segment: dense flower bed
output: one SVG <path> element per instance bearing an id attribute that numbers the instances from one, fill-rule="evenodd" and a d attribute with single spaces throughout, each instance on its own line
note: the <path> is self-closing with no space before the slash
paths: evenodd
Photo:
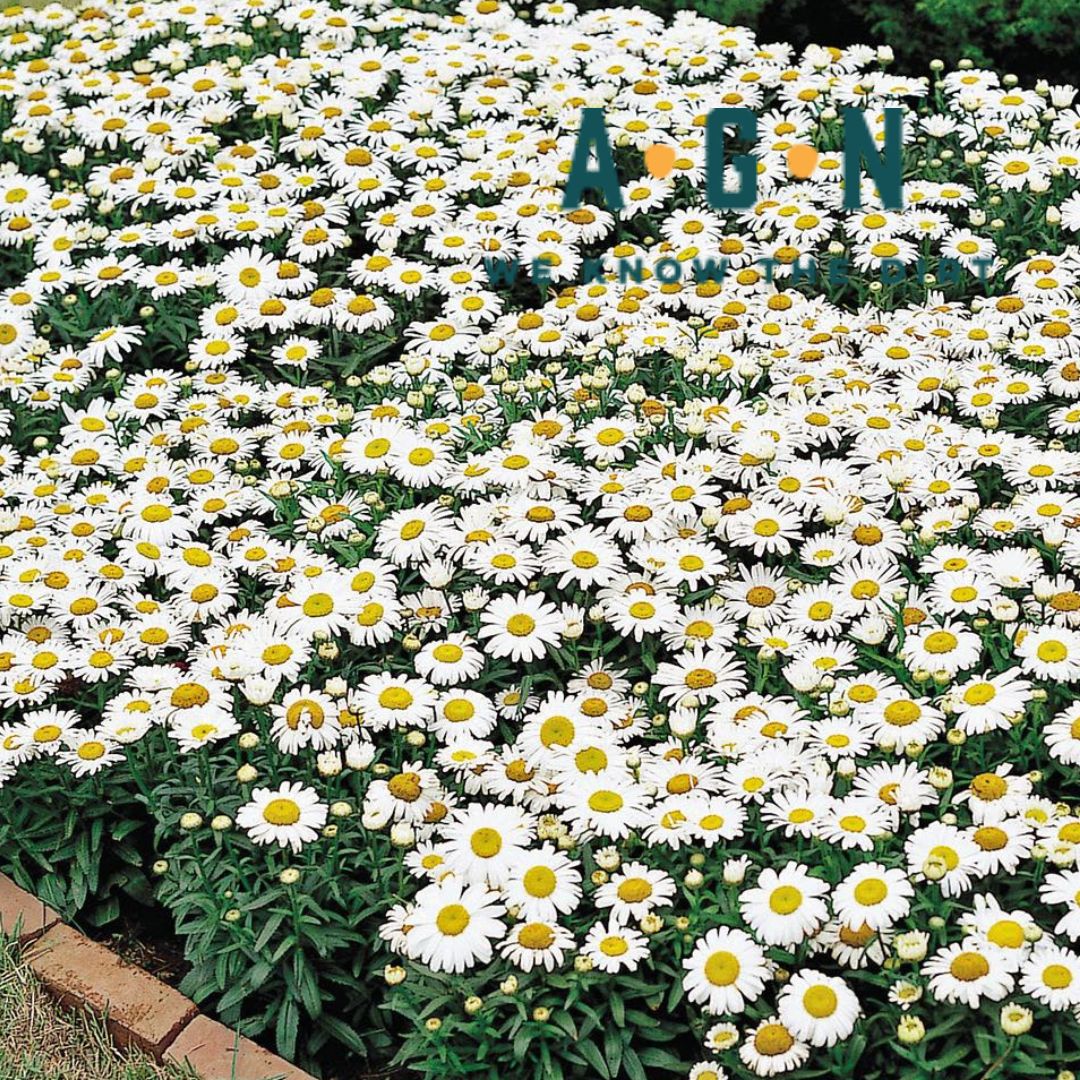
<path id="1" fill-rule="evenodd" d="M 1069 804 L 1080 759 L 1079 310 L 1077 305 L 1080 121 L 1072 87 L 1022 88 L 971 66 L 914 79 L 887 72 L 887 49 L 794 50 L 703 19 L 541 4 L 528 22 L 500 0 L 472 0 L 440 12 L 373 4 L 171 1 L 3 11 L 0 84 L 0 382 L 5 396 L 0 559 L 0 862 L 69 914 L 105 924 L 151 898 L 170 911 L 192 967 L 183 988 L 240 1028 L 323 1072 L 394 1058 L 429 1077 L 861 1076 L 1045 1076 L 1077 1058 L 1080 993 L 1080 817 Z M 842 210 L 839 108 L 906 109 L 905 210 L 881 210 L 868 178 L 860 211 Z M 758 202 L 747 212 L 710 211 L 704 198 L 704 115 L 724 104 L 760 113 Z M 624 185 L 625 209 L 560 209 L 582 107 L 604 107 Z M 733 270 L 723 281 L 658 281 L 650 261 L 725 257 Z M 554 285 L 491 285 L 484 260 L 545 260 Z M 850 258 L 852 281 L 791 282 L 793 264 L 807 254 Z M 661 181 L 644 170 L 642 151 L 656 142 L 675 147 L 674 169 Z M 821 151 L 811 179 L 790 175 L 784 152 L 798 142 Z M 910 268 L 904 282 L 883 284 L 874 267 L 886 258 Z M 934 281 L 943 257 L 965 267 L 959 284 Z M 614 260 L 639 258 L 644 280 L 619 280 Z M 613 272 L 581 283 L 583 260 L 603 259 Z"/>

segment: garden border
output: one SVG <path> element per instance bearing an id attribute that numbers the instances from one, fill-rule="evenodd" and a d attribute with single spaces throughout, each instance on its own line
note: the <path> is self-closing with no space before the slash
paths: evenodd
<path id="1" fill-rule="evenodd" d="M 314 1080 L 307 1073 L 201 1013 L 193 1002 L 154 976 L 62 922 L 55 911 L 0 872 L 0 932 L 15 936 L 22 947 L 32 946 L 25 959 L 45 987 L 67 1007 L 89 1009 L 103 1019 L 112 1037 L 122 1046 L 137 1045 L 158 1061 L 188 1062 L 203 1080 Z"/>

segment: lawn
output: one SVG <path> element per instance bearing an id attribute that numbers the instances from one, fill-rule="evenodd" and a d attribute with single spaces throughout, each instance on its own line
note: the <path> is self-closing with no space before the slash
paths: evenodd
<path id="1" fill-rule="evenodd" d="M 71 1012 L 60 1007 L 40 985 L 14 945 L 0 943 L 0 1075 L 5 1080 L 196 1080 L 189 1070 L 175 1066 L 159 1066 L 146 1056 L 133 1050 L 125 1052 L 117 1048 L 101 1021 L 83 1012 Z"/>

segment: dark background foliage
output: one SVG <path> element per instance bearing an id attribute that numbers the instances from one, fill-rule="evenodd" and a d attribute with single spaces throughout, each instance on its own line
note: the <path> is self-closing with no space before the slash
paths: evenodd
<path id="1" fill-rule="evenodd" d="M 852 0 L 637 0 L 640 7 L 667 17 L 678 10 L 693 10 L 706 17 L 755 28 L 761 41 L 789 41 L 799 47 L 814 44 L 844 46 L 856 43 L 888 44 L 894 49 L 898 68 L 921 75 L 931 59 L 940 58 L 950 66 L 963 57 L 1004 74 L 1010 71 L 1029 83 L 1039 78 L 1076 85 L 1080 80 L 1080 0 Z M 581 10 L 612 6 L 617 0 L 577 0 Z"/>

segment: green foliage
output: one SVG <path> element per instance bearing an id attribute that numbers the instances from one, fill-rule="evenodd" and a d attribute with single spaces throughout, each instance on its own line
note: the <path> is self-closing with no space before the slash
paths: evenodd
<path id="1" fill-rule="evenodd" d="M 841 0 L 826 4 L 818 0 L 638 0 L 637 6 L 665 17 L 679 11 L 690 11 L 726 23 L 753 27 L 762 41 L 788 41 L 800 48 L 813 44 L 846 46 L 857 42 L 890 45 L 896 56 L 896 67 L 922 74 L 931 59 L 939 58 L 950 64 L 967 57 L 979 65 L 1030 78 L 1049 77 L 1076 83 L 1080 75 L 1080 6 L 1073 0 L 921 0 L 911 4 L 897 0 Z M 581 0 L 577 7 L 587 10 L 621 5 L 612 0 Z"/>
<path id="2" fill-rule="evenodd" d="M 27 769 L 28 776 L 34 773 L 30 789 L 17 797 L 11 789 L 0 792 L 0 868 L 24 888 L 31 889 L 69 921 L 77 916 L 89 925 L 104 926 L 119 915 L 121 894 L 146 904 L 153 899 L 143 868 L 150 838 L 144 810 L 135 792 L 110 774 L 82 784 L 67 774 L 49 770 Z"/>
<path id="3" fill-rule="evenodd" d="M 496 1080 L 511 1076 L 525 1080 L 560 1080 L 574 1078 L 642 1080 L 684 1073 L 686 1057 L 679 1050 L 695 1054 L 691 1028 L 693 1008 L 685 1012 L 664 997 L 674 971 L 658 970 L 666 965 L 649 963 L 637 975 L 621 975 L 616 981 L 598 972 L 550 974 L 541 970 L 520 977 L 512 995 L 501 991 L 480 1000 L 475 1015 L 462 1014 L 458 1004 L 478 980 L 456 976 L 439 975 L 414 966 L 386 1007 L 404 1017 L 425 1021 L 402 1043 L 396 1061 L 407 1064 L 426 1080 L 454 1077 Z"/>
<path id="4" fill-rule="evenodd" d="M 1045 76 L 1056 75 L 1062 82 L 1075 76 L 1077 47 L 1080 42 L 1080 10 L 1074 0 L 1020 0 L 1019 4 L 1008 0 L 919 0 L 914 6 L 879 0 L 854 0 L 851 6 L 878 40 L 893 45 L 899 59 L 909 65 L 923 64 L 937 56 L 950 63 L 967 56 L 977 64 L 1025 74 L 1034 70 Z"/>

